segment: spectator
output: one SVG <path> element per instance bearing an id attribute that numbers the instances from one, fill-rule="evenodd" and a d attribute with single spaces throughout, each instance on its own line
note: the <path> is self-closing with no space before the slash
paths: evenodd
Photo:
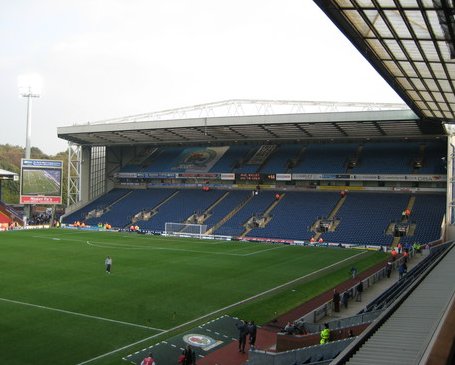
<path id="1" fill-rule="evenodd" d="M 387 263 L 386 270 L 387 278 L 390 278 L 392 270 L 392 262 L 388 261 Z"/>
<path id="2" fill-rule="evenodd" d="M 350 296 L 349 291 L 345 291 L 343 294 L 342 298 L 342 302 L 343 304 L 345 309 L 349 308 L 348 307 L 348 304 Z"/>
<path id="3" fill-rule="evenodd" d="M 352 278 L 355 278 L 357 275 L 357 269 L 356 267 L 352 267 L 350 271 L 351 273 Z"/>
<path id="4" fill-rule="evenodd" d="M 250 349 L 254 350 L 255 346 L 257 329 L 257 326 L 256 326 L 254 321 L 250 321 L 248 328 L 249 339 Z"/>
<path id="5" fill-rule="evenodd" d="M 289 322 L 288 322 L 284 328 L 284 330 L 286 333 L 291 335 L 294 334 L 294 333 L 296 329 L 293 323 Z"/>
<path id="6" fill-rule="evenodd" d="M 409 252 L 405 251 L 403 254 L 403 260 L 406 264 L 407 263 L 409 256 Z"/>
<path id="7" fill-rule="evenodd" d="M 398 253 L 395 249 L 394 247 L 391 251 L 392 262 L 393 261 L 395 261 L 397 257 Z"/>
<path id="8" fill-rule="evenodd" d="M 195 352 L 192 348 L 191 345 L 187 345 L 187 346 L 183 353 L 184 357 L 183 361 L 183 365 L 195 365 L 196 363 L 196 356 Z"/>
<path id="9" fill-rule="evenodd" d="M 152 353 L 150 353 L 147 357 L 142 360 L 141 365 L 156 365 L 156 364 L 152 356 Z"/>
<path id="10" fill-rule="evenodd" d="M 320 336 L 320 344 L 324 344 L 329 342 L 330 338 L 330 330 L 328 324 L 329 323 L 325 323 L 324 325 L 324 329 L 321 331 Z"/>
<path id="11" fill-rule="evenodd" d="M 246 338 L 248 333 L 248 330 L 246 322 L 243 319 L 240 324 L 236 323 L 236 326 L 239 332 L 239 352 L 245 353 Z"/>
<path id="12" fill-rule="evenodd" d="M 363 283 L 364 282 L 360 281 L 357 286 L 356 289 L 357 293 L 356 300 L 357 302 L 361 302 L 362 300 L 363 287 Z"/>
<path id="13" fill-rule="evenodd" d="M 340 310 L 340 295 L 336 288 L 335 290 L 334 288 L 333 294 L 333 298 L 334 310 L 335 312 L 339 312 Z"/>
<path id="14" fill-rule="evenodd" d="M 401 278 L 406 274 L 407 270 L 407 266 L 405 262 L 402 262 L 400 265 L 398 270 L 399 274 L 399 279 L 403 279 Z"/>
<path id="15" fill-rule="evenodd" d="M 178 360 L 178 364 L 184 364 L 185 358 L 185 350 L 183 352 L 182 350 L 182 354 L 179 356 Z"/>

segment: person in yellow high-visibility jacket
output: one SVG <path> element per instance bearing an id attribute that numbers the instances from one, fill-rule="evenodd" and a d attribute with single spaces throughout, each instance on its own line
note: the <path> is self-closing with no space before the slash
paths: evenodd
<path id="1" fill-rule="evenodd" d="M 324 324 L 324 329 L 322 330 L 320 334 L 321 338 L 320 340 L 320 344 L 324 344 L 329 342 L 330 336 L 330 330 L 327 323 Z"/>

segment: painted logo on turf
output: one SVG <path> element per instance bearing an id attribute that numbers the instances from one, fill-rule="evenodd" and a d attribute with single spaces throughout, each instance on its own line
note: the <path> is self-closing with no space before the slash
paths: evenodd
<path id="1" fill-rule="evenodd" d="M 188 334 L 183 336 L 183 340 L 188 344 L 189 344 L 193 346 L 202 348 L 209 347 L 215 344 L 216 342 L 215 340 L 210 337 L 204 335 L 196 334 Z"/>

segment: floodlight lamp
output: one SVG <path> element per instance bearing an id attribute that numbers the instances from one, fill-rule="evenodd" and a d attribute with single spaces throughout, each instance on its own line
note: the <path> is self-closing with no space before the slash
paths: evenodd
<path id="1" fill-rule="evenodd" d="M 36 73 L 26 74 L 18 76 L 18 83 L 19 95 L 23 97 L 40 97 L 42 90 L 42 79 L 40 75 Z"/>

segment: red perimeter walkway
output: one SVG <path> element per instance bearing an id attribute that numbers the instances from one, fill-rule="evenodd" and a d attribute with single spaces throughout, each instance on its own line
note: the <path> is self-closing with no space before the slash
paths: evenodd
<path id="1" fill-rule="evenodd" d="M 333 298 L 333 289 L 332 289 L 304 303 L 300 306 L 282 315 L 274 321 L 264 325 L 258 329 L 257 336 L 256 348 L 263 350 L 274 350 L 276 343 L 276 333 L 286 325 L 288 321 L 293 321 L 316 309 Z M 198 360 L 197 365 L 242 365 L 246 363 L 248 359 L 248 355 L 249 345 L 245 349 L 245 354 L 238 352 L 238 341 L 232 341 L 231 343 L 208 355 L 202 359 Z M 386 261 L 358 274 L 357 278 L 352 278 L 336 286 L 340 293 L 354 286 L 360 281 L 370 276 L 385 266 Z"/>
<path id="2" fill-rule="evenodd" d="M 238 341 L 236 340 L 218 350 L 197 361 L 197 365 L 237 365 L 244 364 L 248 359 L 249 344 L 245 348 L 245 353 L 240 353 L 238 350 Z M 267 349 L 275 345 L 276 341 L 276 333 L 258 328 L 257 335 L 256 347 L 262 349 Z"/>

